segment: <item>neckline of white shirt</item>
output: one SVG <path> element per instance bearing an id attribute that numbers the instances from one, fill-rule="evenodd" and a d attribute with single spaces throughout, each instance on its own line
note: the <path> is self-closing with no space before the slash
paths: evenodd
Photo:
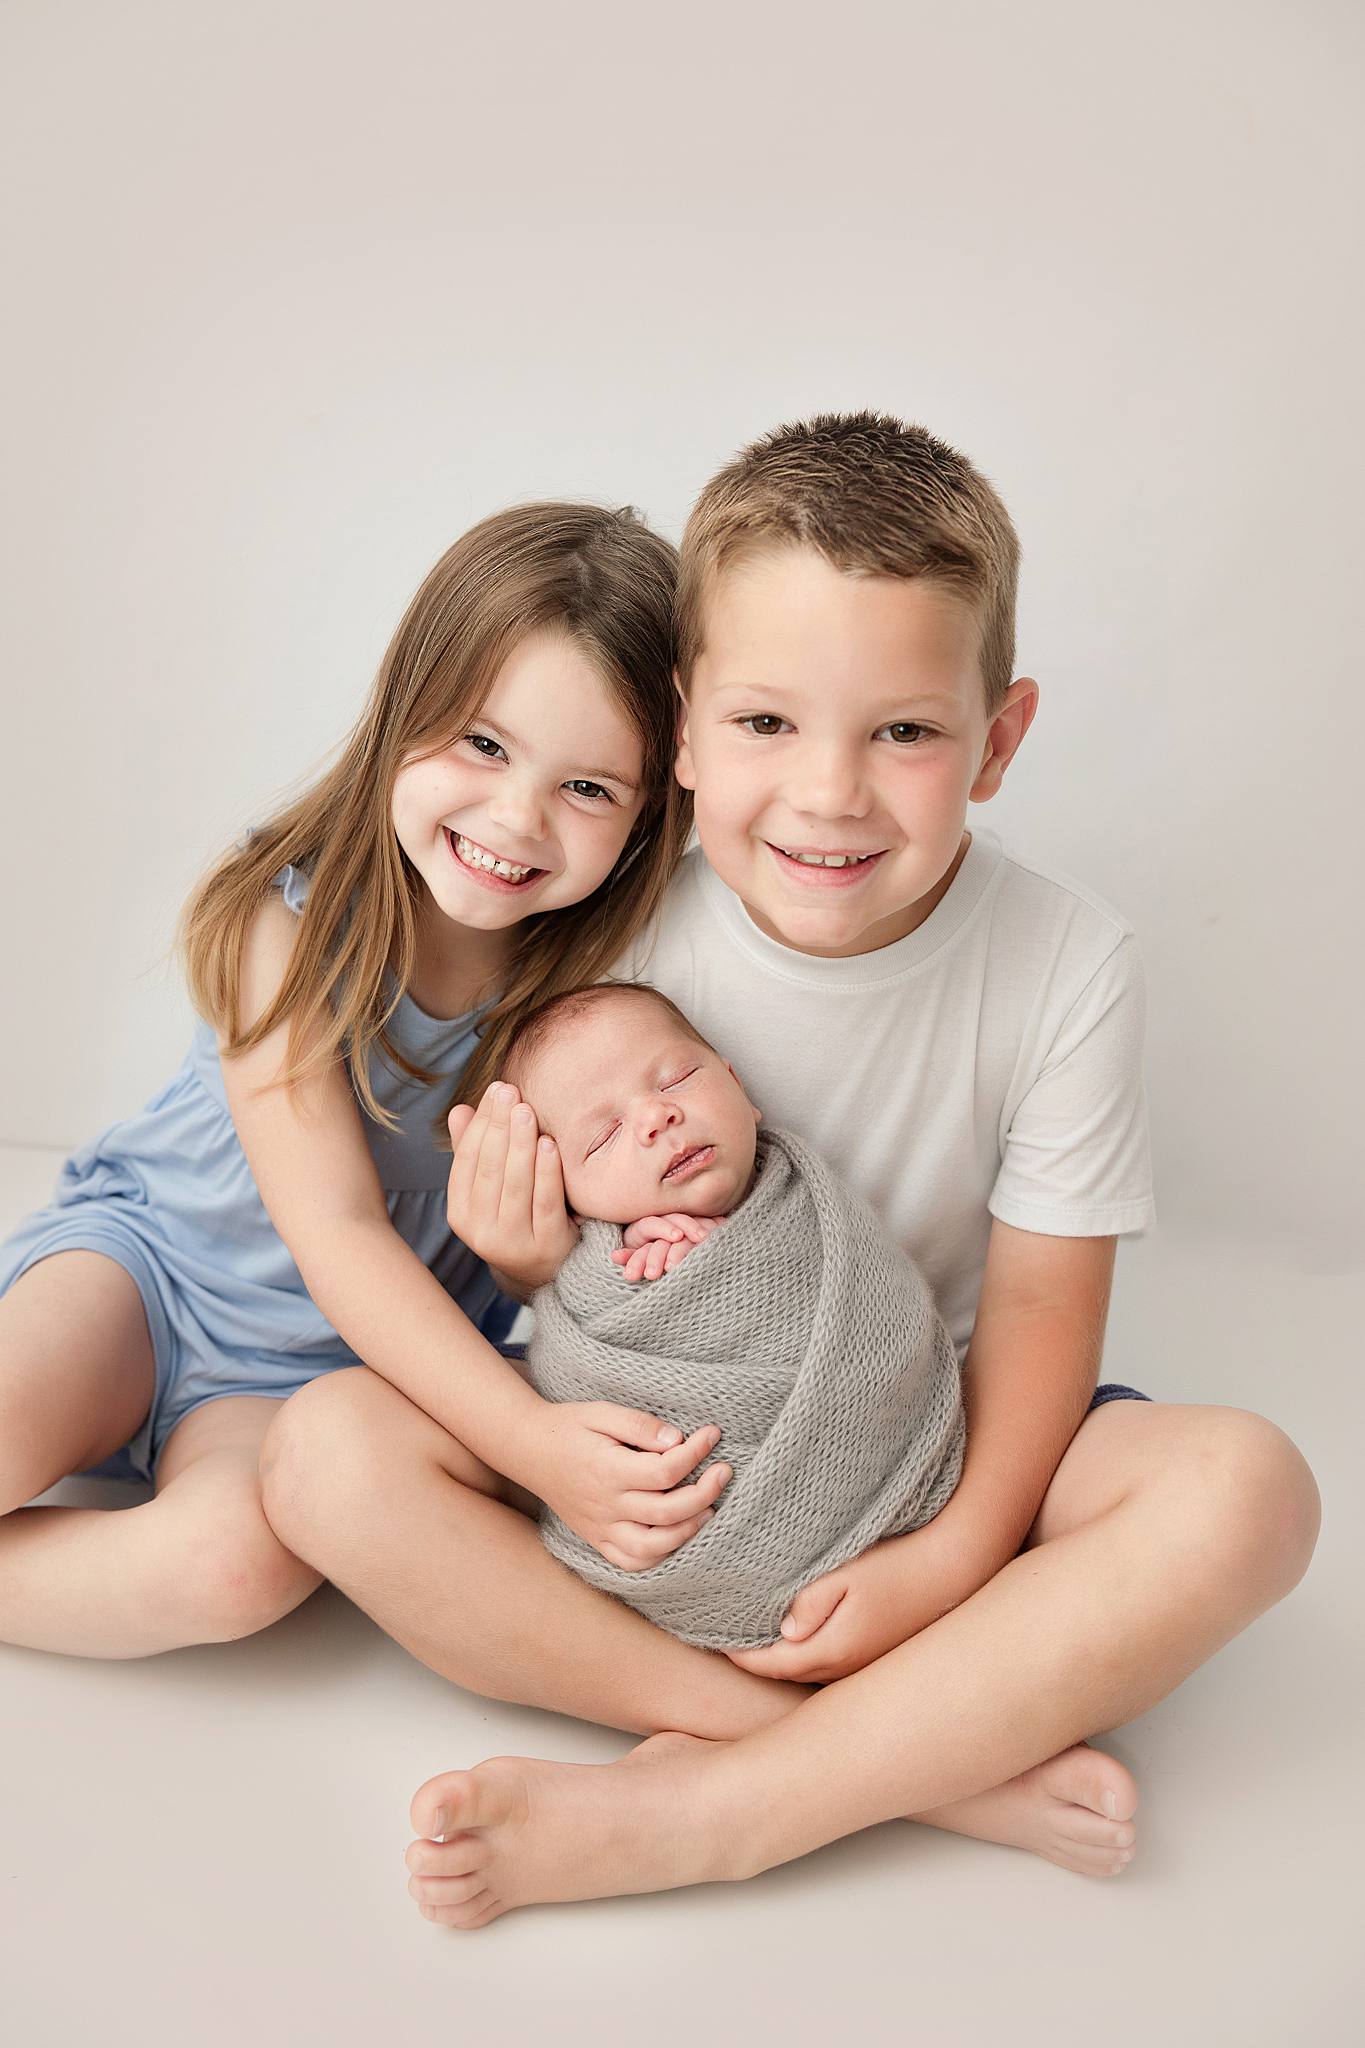
<path id="1" fill-rule="evenodd" d="M 813 987 L 868 988 L 891 982 L 920 966 L 960 931 L 981 901 L 1004 857 L 999 838 L 991 831 L 974 829 L 968 850 L 945 895 L 921 925 L 901 939 L 868 953 L 835 958 L 806 954 L 770 937 L 756 924 L 742 900 L 718 876 L 698 846 L 702 885 L 727 930 L 739 946 L 768 971 Z"/>

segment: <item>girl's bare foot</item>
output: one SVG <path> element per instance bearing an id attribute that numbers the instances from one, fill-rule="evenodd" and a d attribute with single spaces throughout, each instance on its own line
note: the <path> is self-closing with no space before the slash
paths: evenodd
<path id="1" fill-rule="evenodd" d="M 1028 1850 L 1067 1869 L 1098 1878 L 1119 1874 L 1133 1857 L 1136 1831 L 1131 1821 L 1137 1806 L 1137 1788 L 1128 1770 L 1114 1758 L 1081 1742 L 1003 1785 L 947 1806 L 907 1817 L 914 1821 Z"/>
<path id="2" fill-rule="evenodd" d="M 647 1739 L 615 1764 L 568 1765 L 523 1758 L 494 1758 L 469 1771 L 446 1772 L 427 1782 L 414 1797 L 410 1818 L 421 1837 L 408 1848 L 409 1890 L 428 1919 L 462 1930 L 482 1927 L 512 1907 L 553 1900 L 577 1900 L 668 1888 L 727 1875 L 719 1833 L 693 1805 L 693 1825 L 679 1823 L 689 1812 L 688 1786 L 664 1766 L 686 1749 L 707 1750 L 714 1744 L 670 1731 Z"/>

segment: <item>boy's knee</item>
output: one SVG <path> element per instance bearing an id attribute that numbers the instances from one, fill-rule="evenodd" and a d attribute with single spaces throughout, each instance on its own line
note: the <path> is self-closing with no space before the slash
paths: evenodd
<path id="1" fill-rule="evenodd" d="M 1315 1548 L 1321 1517 L 1320 1496 L 1311 1471 L 1301 1452 L 1283 1430 L 1262 1415 L 1237 1409 L 1215 1410 L 1218 1419 L 1205 1443 L 1204 1473 L 1209 1483 L 1206 1504 L 1218 1548 L 1227 1547 L 1229 1561 L 1259 1579 L 1269 1603 L 1284 1597 L 1303 1577 Z"/>

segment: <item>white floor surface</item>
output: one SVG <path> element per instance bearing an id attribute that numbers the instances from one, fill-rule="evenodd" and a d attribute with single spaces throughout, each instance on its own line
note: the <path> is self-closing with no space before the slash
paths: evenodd
<path id="1" fill-rule="evenodd" d="M 1318 1555 L 1302 1587 L 1151 1713 L 1105 1741 L 1141 1782 L 1139 1857 L 1119 1880 L 1089 1882 L 1023 1854 L 896 1823 L 872 1830 L 746 1885 L 513 1914 L 472 1936 L 424 1923 L 404 1891 L 408 1798 L 429 1773 L 506 1751 L 605 1762 L 629 1746 L 625 1736 L 461 1693 L 415 1663 L 329 1587 L 260 1637 L 134 1663 L 97 1663 L 0 1647 L 4 1849 L 0 1853 L 0 2039 L 18 2044 L 233 2044 L 586 2043 L 661 2048 L 693 2042 L 1063 2044 L 1336 2048 L 1365 2039 L 1360 1957 L 1362 1797 L 1360 1275 L 1307 1274 L 1228 1244 L 1189 1244 L 1165 1231 L 1122 1248 L 1104 1378 L 1130 1380 L 1158 1397 L 1258 1407 L 1291 1433 L 1316 1470 L 1326 1507 Z M 0 1148 L 0 1232 L 47 1195 L 59 1156 Z M 55 1496 L 118 1505 L 138 1496 L 119 1486 L 75 1481 Z"/>

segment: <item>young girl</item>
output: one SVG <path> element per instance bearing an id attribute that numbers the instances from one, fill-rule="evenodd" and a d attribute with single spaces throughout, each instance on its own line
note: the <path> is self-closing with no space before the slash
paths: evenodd
<path id="1" fill-rule="evenodd" d="M 0 1254 L 0 1638 L 56 1651 L 121 1658 L 250 1633 L 289 1611 L 319 1582 L 272 1534 L 260 1510 L 259 1443 L 281 1399 L 312 1378 L 365 1360 L 468 1443 L 549 1498 L 574 1526 L 628 1492 L 637 1522 L 705 1451 L 652 1419 L 616 1408 L 550 1409 L 493 1349 L 515 1313 L 480 1260 L 448 1231 L 440 1131 L 452 1103 L 477 1099 L 525 1007 L 606 968 L 657 907 L 686 840 L 690 811 L 672 775 L 671 609 L 675 554 L 629 512 L 540 503 L 490 517 L 447 551 L 417 592 L 382 663 L 368 707 L 331 772 L 216 865 L 188 905 L 183 930 L 190 986 L 204 1018 L 181 1070 L 140 1115 L 118 1124 L 66 1163 L 53 1203 L 23 1224 Z M 65 1475 L 94 1467 L 154 1480 L 155 1498 L 121 1513 L 24 1505 Z"/>

